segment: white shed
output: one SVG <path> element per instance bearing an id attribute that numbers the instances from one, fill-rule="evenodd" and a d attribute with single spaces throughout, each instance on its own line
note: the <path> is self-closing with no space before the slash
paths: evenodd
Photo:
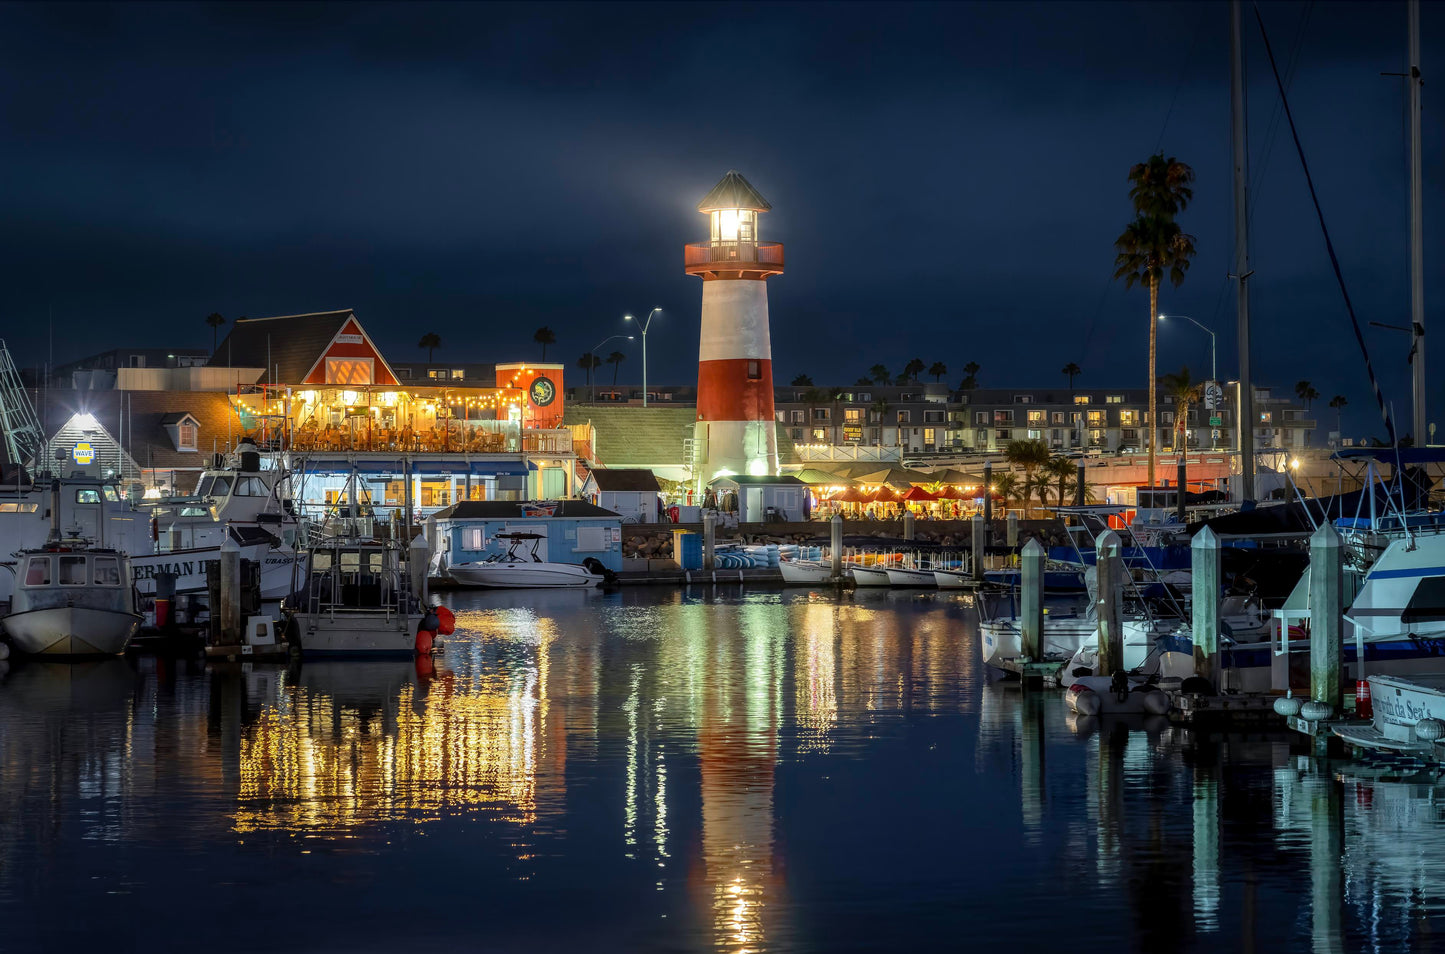
<path id="1" fill-rule="evenodd" d="M 808 486 L 794 476 L 767 476 L 733 475 L 716 479 L 708 488 L 718 495 L 731 493 L 736 495 L 738 519 L 739 523 L 788 522 L 801 522 L 808 519 L 807 498 Z"/>
<path id="2" fill-rule="evenodd" d="M 616 469 L 598 468 L 591 471 L 583 486 L 582 494 L 603 508 L 620 514 L 626 523 L 659 523 L 659 502 L 661 489 L 653 472 L 647 469 Z"/>

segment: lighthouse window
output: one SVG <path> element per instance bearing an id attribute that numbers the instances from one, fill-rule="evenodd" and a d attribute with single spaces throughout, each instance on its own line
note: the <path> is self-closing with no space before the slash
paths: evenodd
<path id="1" fill-rule="evenodd" d="M 749 380 L 759 380 L 761 377 L 761 364 L 759 360 L 749 360 L 747 364 L 747 376 Z"/>

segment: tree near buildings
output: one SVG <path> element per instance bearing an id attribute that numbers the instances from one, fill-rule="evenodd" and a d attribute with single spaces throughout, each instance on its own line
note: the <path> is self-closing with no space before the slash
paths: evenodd
<path id="1" fill-rule="evenodd" d="M 1313 400 L 1317 399 L 1321 396 L 1319 391 L 1315 389 L 1310 381 L 1306 380 L 1301 380 L 1295 384 L 1295 394 L 1301 401 L 1305 403 L 1307 409 L 1311 409 Z"/>
<path id="2" fill-rule="evenodd" d="M 922 374 L 927 366 L 920 358 L 914 358 L 907 363 L 903 371 L 903 377 L 910 381 L 917 382 L 920 374 Z"/>
<path id="3" fill-rule="evenodd" d="M 542 361 L 546 362 L 546 350 L 548 346 L 556 343 L 556 337 L 554 332 L 548 326 L 544 326 L 536 330 L 533 337 L 533 341 L 542 345 Z"/>
<path id="4" fill-rule="evenodd" d="M 588 352 L 583 354 L 578 360 L 578 367 L 586 372 L 586 381 L 589 388 L 592 383 L 592 377 L 593 371 L 603 363 L 603 359 L 593 353 Z"/>
<path id="5" fill-rule="evenodd" d="M 225 323 L 224 317 L 220 313 L 214 312 L 206 316 L 205 323 L 213 330 L 213 343 L 212 352 L 214 355 L 217 345 L 217 335 L 219 327 Z"/>
<path id="6" fill-rule="evenodd" d="M 617 383 L 618 372 L 620 369 L 620 364 L 626 360 L 626 355 L 619 351 L 612 351 L 606 359 L 606 363 L 613 365 L 614 369 L 614 388 Z"/>
<path id="7" fill-rule="evenodd" d="M 891 381 L 892 377 L 886 366 L 882 364 L 876 364 L 869 369 L 869 374 L 875 384 L 882 386 L 888 385 Z"/>
<path id="8" fill-rule="evenodd" d="M 870 378 L 866 376 L 860 376 L 855 382 L 855 387 L 868 387 L 873 385 L 874 381 Z"/>
<path id="9" fill-rule="evenodd" d="M 1127 289 L 1139 284 L 1149 290 L 1149 406 L 1147 410 L 1148 434 L 1148 484 L 1154 486 L 1157 449 L 1157 334 L 1159 285 L 1166 275 L 1174 287 L 1182 284 L 1195 252 L 1194 238 L 1183 232 L 1174 218 L 1192 201 L 1192 184 L 1196 175 L 1187 164 L 1159 153 L 1131 168 L 1128 176 L 1131 186 L 1129 196 L 1136 216 L 1116 241 L 1115 279 L 1125 279 Z"/>
<path id="10" fill-rule="evenodd" d="M 1193 381 L 1190 370 L 1185 365 L 1179 372 L 1164 374 L 1159 381 L 1167 396 L 1172 397 L 1176 408 L 1175 417 L 1175 433 L 1174 446 L 1177 451 L 1187 447 L 1187 418 L 1191 406 L 1202 399 L 1203 383 Z"/>
<path id="11" fill-rule="evenodd" d="M 977 375 L 981 367 L 976 361 L 971 361 L 964 365 L 963 369 L 965 376 L 960 385 L 960 390 L 971 390 L 977 387 Z"/>
<path id="12" fill-rule="evenodd" d="M 798 374 L 791 382 L 791 386 L 802 386 L 811 387 L 814 383 L 810 376 L 805 374 Z"/>
<path id="13" fill-rule="evenodd" d="M 1342 395 L 1334 395 L 1328 403 L 1328 406 L 1336 411 L 1337 417 L 1337 432 L 1342 433 L 1342 408 L 1348 404 L 1346 397 Z"/>
<path id="14" fill-rule="evenodd" d="M 1078 364 L 1071 362 L 1064 366 L 1060 373 L 1068 377 L 1068 386 L 1072 391 L 1074 384 L 1074 378 L 1081 373 L 1081 369 Z"/>
<path id="15" fill-rule="evenodd" d="M 442 345 L 442 339 L 435 333 L 427 333 L 421 337 L 418 343 L 418 347 L 427 349 L 428 353 L 428 363 L 432 362 L 434 349 Z"/>
<path id="16" fill-rule="evenodd" d="M 935 378 L 935 383 L 942 379 L 940 378 L 948 374 L 948 369 L 946 364 L 940 361 L 935 361 L 928 369 L 927 373 Z"/>
<path id="17" fill-rule="evenodd" d="M 1021 467 L 1024 472 L 1024 479 L 1021 488 L 1024 502 L 1026 507 L 1030 495 L 1038 489 L 1038 484 L 1034 479 L 1037 472 L 1047 465 L 1051 456 L 1049 448 L 1041 439 L 1011 441 L 1005 448 L 1005 457 L 1011 467 Z M 1045 489 L 1049 486 L 1045 480 Z"/>

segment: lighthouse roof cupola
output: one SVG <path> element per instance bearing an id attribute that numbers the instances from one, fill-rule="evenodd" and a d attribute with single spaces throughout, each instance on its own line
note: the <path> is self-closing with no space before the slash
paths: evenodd
<path id="1" fill-rule="evenodd" d="M 707 194 L 698 204 L 697 208 L 700 213 L 711 213 L 722 210 L 745 210 L 757 212 L 771 211 L 771 206 L 749 182 L 746 178 L 736 171 L 729 171 Z"/>
<path id="2" fill-rule="evenodd" d="M 698 204 L 698 211 L 709 216 L 710 224 L 709 242 L 689 244 L 686 248 L 685 267 L 688 274 L 698 275 L 706 281 L 722 278 L 759 279 L 782 273 L 783 252 L 781 244 L 759 242 L 758 215 L 771 209 L 770 203 L 738 172 L 729 170 Z"/>

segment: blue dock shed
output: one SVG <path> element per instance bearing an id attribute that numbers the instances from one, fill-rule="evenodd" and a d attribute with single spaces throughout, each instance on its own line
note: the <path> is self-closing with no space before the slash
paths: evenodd
<path id="1" fill-rule="evenodd" d="M 480 560 L 506 552 L 509 541 L 496 539 L 498 534 L 519 532 L 540 534 L 545 538 L 537 542 L 536 555 L 545 562 L 580 563 L 591 556 L 615 573 L 622 570 L 621 515 L 585 501 L 568 499 L 543 501 L 461 501 L 434 514 L 435 532 L 430 542 L 432 574 L 443 574 L 447 566 Z"/>

